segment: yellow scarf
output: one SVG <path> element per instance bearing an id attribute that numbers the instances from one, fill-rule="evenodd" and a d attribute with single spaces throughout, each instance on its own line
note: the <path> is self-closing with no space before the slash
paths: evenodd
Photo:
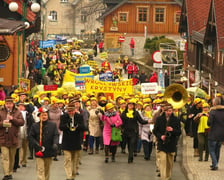
<path id="1" fill-rule="evenodd" d="M 134 111 L 132 110 L 128 110 L 128 113 L 127 111 L 126 116 L 129 118 L 133 118 L 134 117 L 133 114 Z"/>
<path id="2" fill-rule="evenodd" d="M 122 114 L 125 109 L 126 108 L 123 109 L 121 108 L 119 109 L 121 114 Z"/>
<path id="3" fill-rule="evenodd" d="M 145 116 L 150 119 L 152 118 L 152 111 L 145 111 Z"/>

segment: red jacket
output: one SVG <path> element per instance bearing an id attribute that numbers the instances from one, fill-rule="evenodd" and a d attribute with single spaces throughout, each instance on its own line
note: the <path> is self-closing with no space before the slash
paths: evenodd
<path id="1" fill-rule="evenodd" d="M 150 76 L 149 82 L 157 82 L 157 75 L 154 71 L 151 77 Z"/>
<path id="2" fill-rule="evenodd" d="M 134 65 L 134 69 L 135 70 L 132 72 L 137 74 L 139 70 L 139 67 L 136 65 Z"/>
<path id="3" fill-rule="evenodd" d="M 128 64 L 126 69 L 127 69 L 128 74 L 132 74 L 134 70 L 134 64 L 132 65 L 133 64 Z"/>

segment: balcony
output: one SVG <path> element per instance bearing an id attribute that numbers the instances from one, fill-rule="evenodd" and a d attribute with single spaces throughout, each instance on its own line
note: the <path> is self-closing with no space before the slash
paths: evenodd
<path id="1" fill-rule="evenodd" d="M 213 57 L 206 54 L 203 54 L 202 62 L 201 67 L 202 65 L 202 69 L 204 72 L 211 73 L 212 77 L 212 79 L 218 82 L 219 84 L 224 85 L 224 66 L 222 65 L 218 65 Z"/>
<path id="2" fill-rule="evenodd" d="M 103 4 L 104 3 L 108 5 L 113 4 L 117 4 L 123 1 L 124 0 L 103 0 Z"/>

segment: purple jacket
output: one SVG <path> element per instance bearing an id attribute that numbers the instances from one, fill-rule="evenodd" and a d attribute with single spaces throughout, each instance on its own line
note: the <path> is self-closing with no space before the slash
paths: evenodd
<path id="1" fill-rule="evenodd" d="M 111 133 L 112 129 L 111 124 L 115 124 L 116 127 L 118 127 L 122 125 L 122 121 L 119 114 L 118 113 L 117 111 L 116 114 L 116 115 L 110 117 L 110 118 L 105 115 L 103 115 L 101 116 L 101 120 L 105 122 L 104 124 L 103 133 L 103 139 L 104 145 L 110 145 L 111 137 Z M 111 142 L 111 145 L 117 145 L 121 142 Z"/>

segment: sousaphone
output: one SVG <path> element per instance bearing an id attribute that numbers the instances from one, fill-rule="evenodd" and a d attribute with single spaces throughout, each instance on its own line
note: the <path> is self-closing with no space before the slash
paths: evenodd
<path id="1" fill-rule="evenodd" d="M 182 85 L 175 83 L 174 83 L 170 85 L 165 89 L 164 96 L 164 100 L 165 100 L 172 105 L 174 109 L 179 109 L 183 107 L 186 103 L 188 98 L 188 94 L 186 90 Z"/>

